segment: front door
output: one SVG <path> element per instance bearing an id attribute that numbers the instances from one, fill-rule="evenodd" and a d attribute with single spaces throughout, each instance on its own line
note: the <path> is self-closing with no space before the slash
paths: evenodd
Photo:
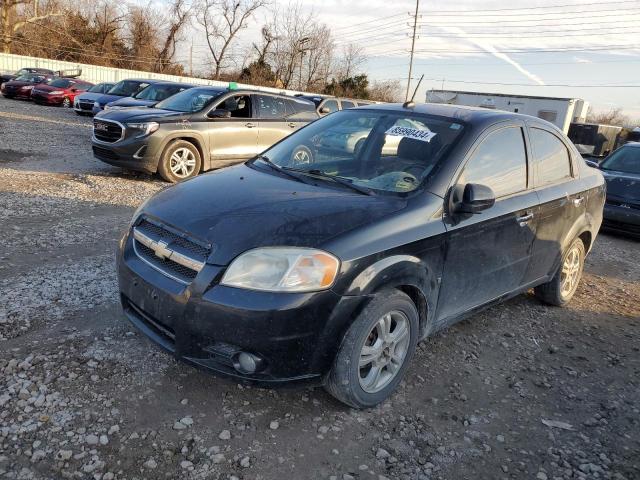
<path id="1" fill-rule="evenodd" d="M 258 144 L 258 130 L 259 124 L 252 110 L 251 95 L 245 94 L 229 95 L 213 108 L 216 109 L 223 109 L 231 112 L 231 118 L 219 118 L 209 119 L 210 124 L 209 133 L 210 156 L 214 167 L 219 167 L 248 159 L 259 153 Z"/>
<path id="2" fill-rule="evenodd" d="M 437 310 L 437 321 L 444 322 L 517 289 L 527 283 L 527 272 L 536 231 L 538 200 L 536 193 L 529 189 L 527 154 L 522 125 L 506 125 L 491 131 L 474 149 L 451 190 L 453 195 L 469 183 L 486 185 L 494 191 L 496 201 L 493 207 L 476 214 L 462 214 L 448 213 L 445 221 L 447 228 L 446 252 Z"/>

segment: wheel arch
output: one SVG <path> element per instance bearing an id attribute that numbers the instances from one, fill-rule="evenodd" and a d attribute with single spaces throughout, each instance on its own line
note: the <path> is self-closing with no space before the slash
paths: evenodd
<path id="1" fill-rule="evenodd" d="M 181 132 L 179 134 L 173 135 L 166 139 L 162 147 L 161 152 L 161 158 L 158 160 L 161 161 L 163 156 L 170 145 L 176 141 L 186 141 L 194 145 L 200 154 L 201 162 L 200 172 L 205 171 L 209 168 L 209 160 L 208 156 L 205 156 L 204 144 L 203 140 L 199 135 L 195 134 L 185 134 Z"/>

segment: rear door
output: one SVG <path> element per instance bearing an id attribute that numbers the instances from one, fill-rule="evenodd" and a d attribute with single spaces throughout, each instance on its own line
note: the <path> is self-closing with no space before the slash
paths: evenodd
<path id="1" fill-rule="evenodd" d="M 493 207 L 476 214 L 448 214 L 445 220 L 447 227 L 447 246 L 437 312 L 438 321 L 446 321 L 515 290 L 526 284 L 533 243 L 536 233 L 536 220 L 538 199 L 536 193 L 529 188 L 528 157 L 524 134 L 524 124 L 511 123 L 498 126 L 489 131 L 471 153 L 456 181 L 452 185 L 452 192 L 461 189 L 467 182 L 489 186 L 497 197 Z"/>
<path id="2" fill-rule="evenodd" d="M 535 279 L 539 279 L 551 273 L 558 264 L 569 232 L 580 216 L 584 214 L 587 202 L 579 182 L 573 181 L 578 169 L 573 164 L 569 148 L 556 132 L 540 124 L 529 125 L 528 133 L 532 149 L 532 163 L 534 178 L 534 187 L 540 202 L 540 212 L 538 220 L 538 232 L 533 251 L 533 256 L 529 276 Z"/>
<path id="3" fill-rule="evenodd" d="M 231 112 L 231 118 L 222 118 L 208 119 L 209 125 L 208 131 L 211 160 L 216 163 L 216 167 L 234 163 L 251 158 L 259 153 L 258 142 L 258 123 L 250 94 L 234 94 L 226 97 L 216 104 L 212 109 L 223 109 Z"/>
<path id="4" fill-rule="evenodd" d="M 288 135 L 297 128 L 297 124 L 286 119 L 288 115 L 287 102 L 284 98 L 277 96 L 265 94 L 254 94 L 253 97 L 257 112 L 258 122 L 258 144 L 257 151 L 261 152 Z"/>

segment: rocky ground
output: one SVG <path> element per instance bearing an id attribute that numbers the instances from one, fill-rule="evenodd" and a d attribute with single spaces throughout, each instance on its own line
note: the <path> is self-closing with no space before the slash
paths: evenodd
<path id="1" fill-rule="evenodd" d="M 93 159 L 89 148 L 90 120 L 71 111 L 0 99 L 0 267 L 0 479 L 373 479 L 640 479 L 640 242 L 601 233 L 588 260 L 585 276 L 574 301 L 565 309 L 546 307 L 527 294 L 469 319 L 423 342 L 398 393 L 376 409 L 355 412 L 332 399 L 321 389 L 259 389 L 216 378 L 179 363 L 150 344 L 127 324 L 118 306 L 113 257 L 116 242 L 139 202 L 166 186 L 156 178 L 128 176 Z"/>

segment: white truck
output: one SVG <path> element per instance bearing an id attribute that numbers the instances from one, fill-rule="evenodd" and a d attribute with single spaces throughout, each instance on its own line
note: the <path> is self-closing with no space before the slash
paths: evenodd
<path id="1" fill-rule="evenodd" d="M 447 90 L 428 90 L 426 96 L 426 103 L 441 103 L 479 107 L 520 113 L 537 117 L 551 122 L 568 134 L 570 123 L 585 123 L 589 103 L 581 99 L 573 98 L 563 98 L 505 94 Z"/>

